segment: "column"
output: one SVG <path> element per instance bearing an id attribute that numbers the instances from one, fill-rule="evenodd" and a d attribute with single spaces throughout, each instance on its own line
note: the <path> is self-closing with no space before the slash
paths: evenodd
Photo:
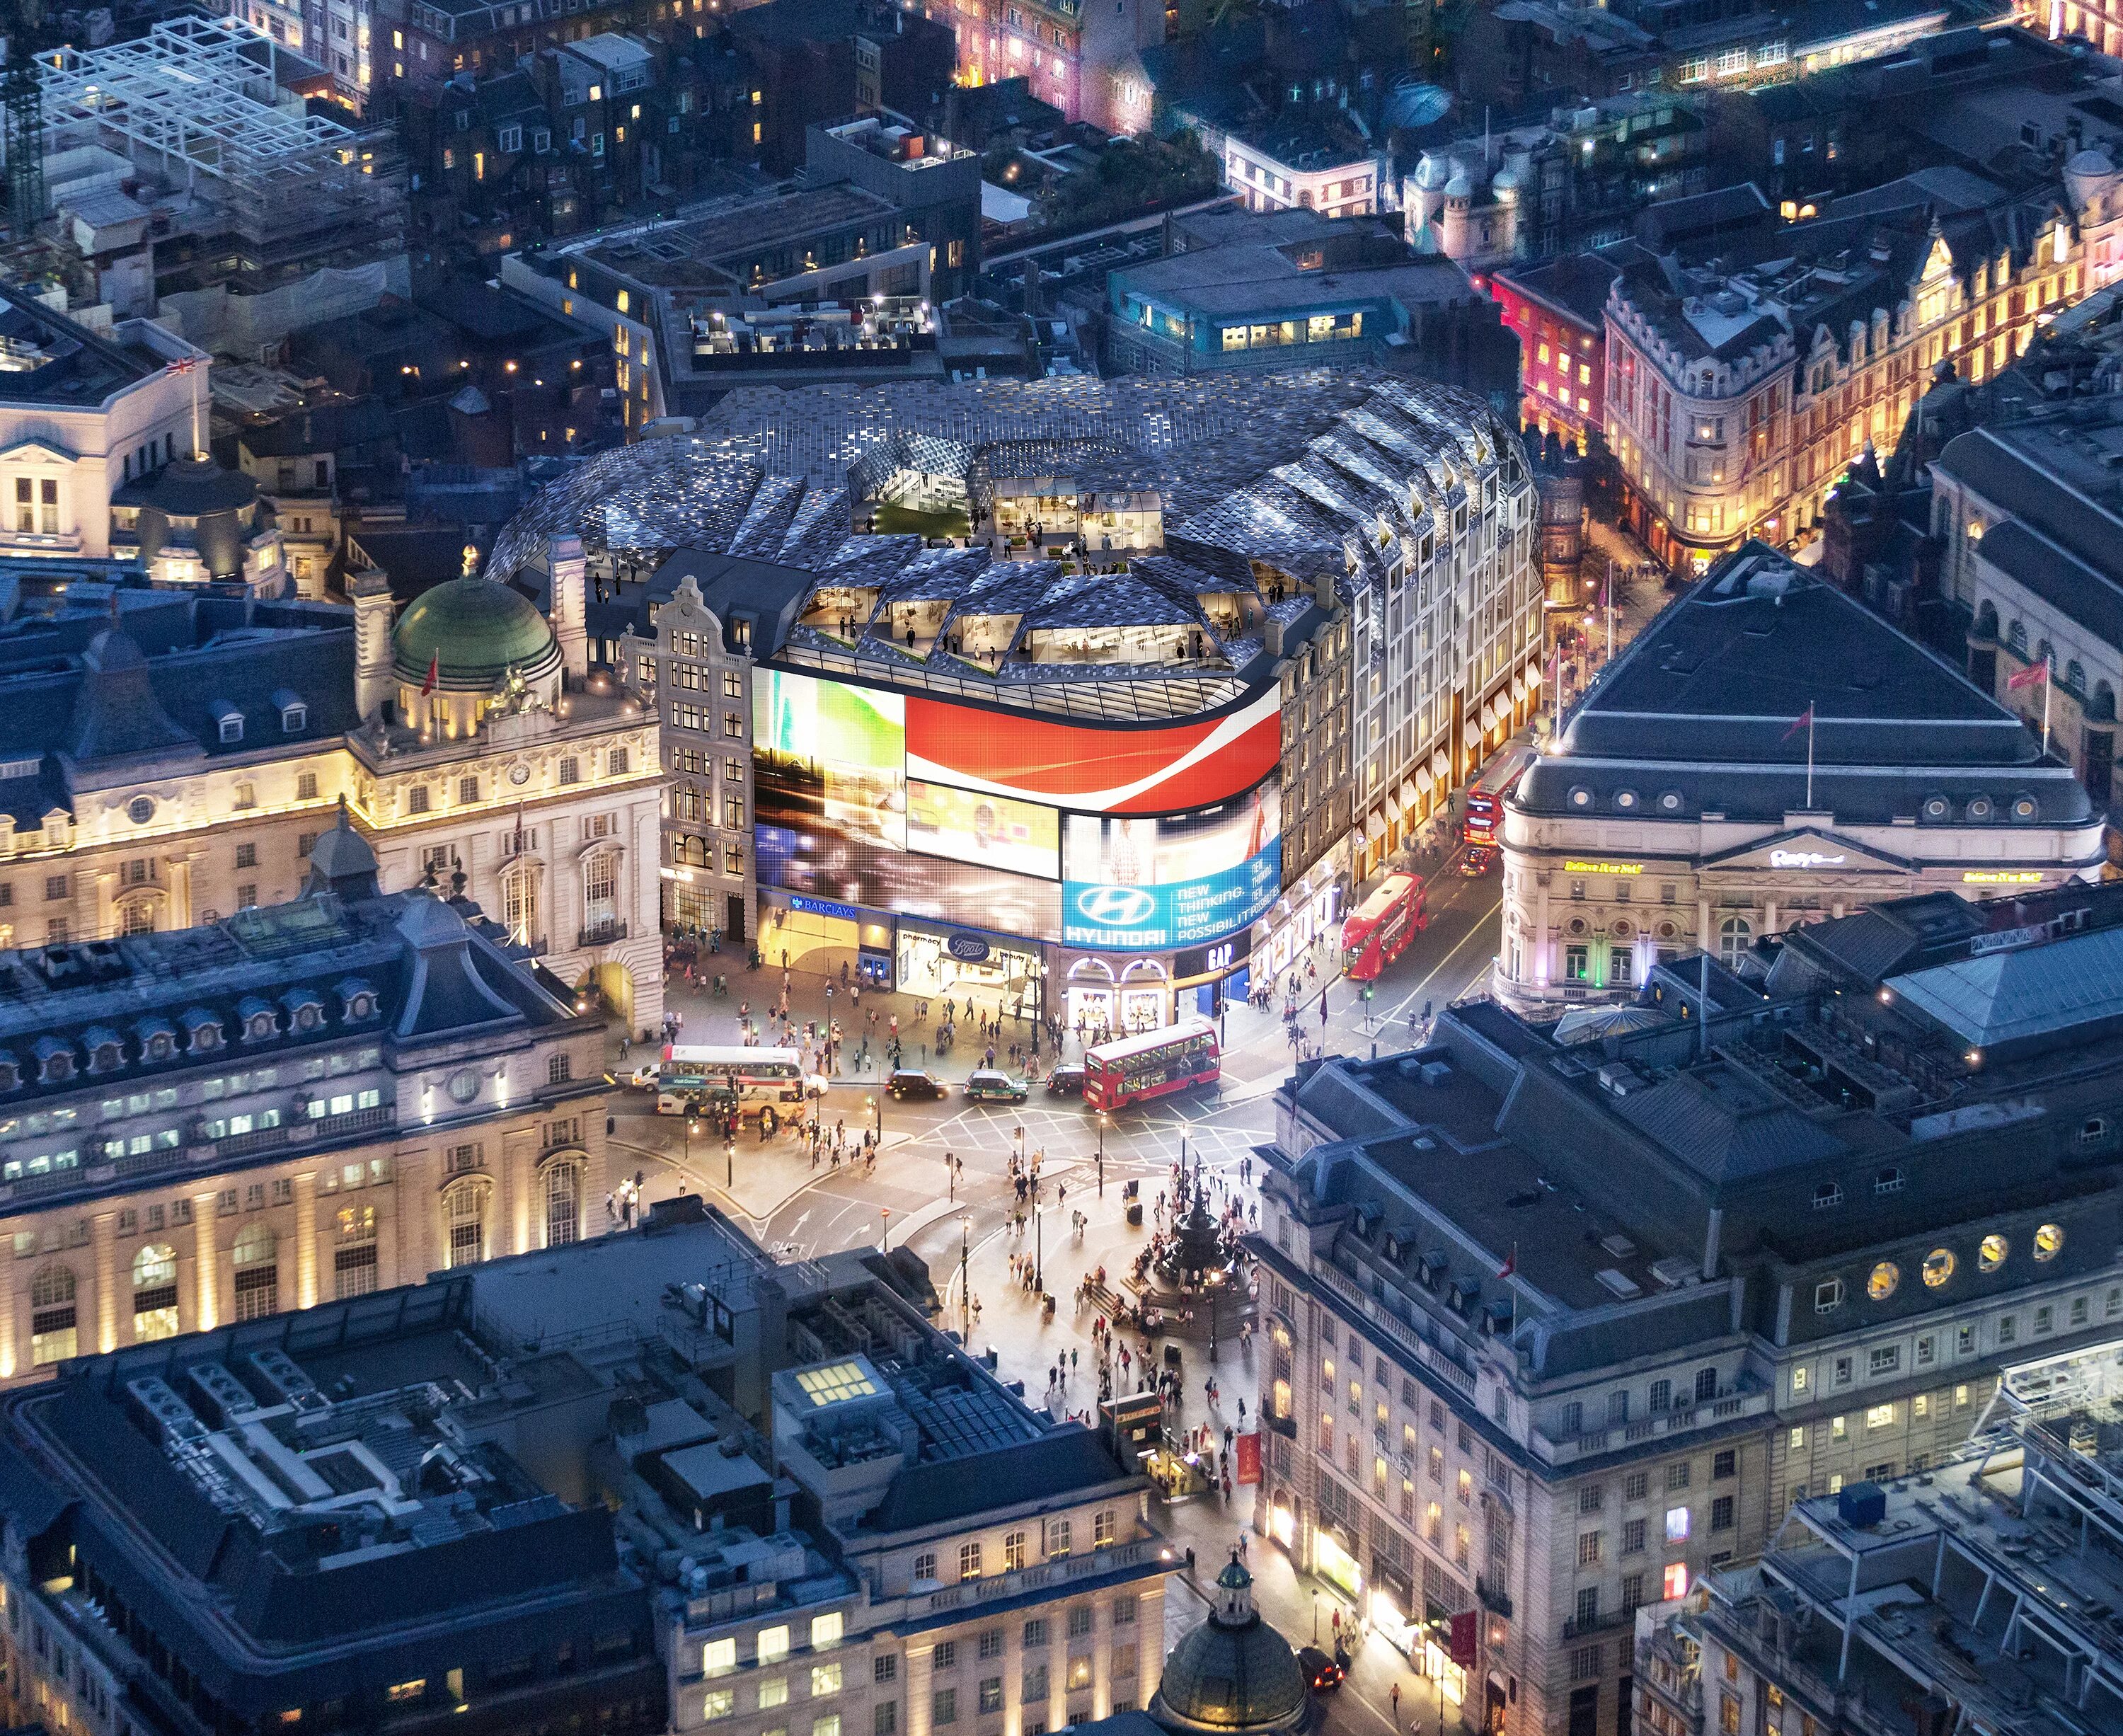
<path id="1" fill-rule="evenodd" d="M 1551 979 L 1552 960 L 1549 918 L 1549 874 L 1556 870 L 1551 868 L 1536 874 L 1536 919 L 1530 936 L 1532 952 L 1525 962 L 1530 967 L 1533 983 L 1544 987 Z"/>
<path id="2" fill-rule="evenodd" d="M 197 919 L 194 910 L 191 859 L 188 856 L 171 857 L 166 863 L 169 877 L 167 906 L 170 926 L 173 928 L 194 927 Z"/>
<path id="3" fill-rule="evenodd" d="M 18 1263 L 12 1270 L 0 1271 L 0 1381 L 13 1380 L 21 1364 L 16 1336 L 16 1300 L 17 1288 L 16 1272 L 26 1269 L 26 1263 Z"/>
<path id="4" fill-rule="evenodd" d="M 217 1194 L 211 1190 L 192 1196 L 194 1237 L 194 1262 L 198 1290 L 194 1330 L 211 1330 L 218 1325 L 218 1250 L 216 1246 Z"/>
<path id="5" fill-rule="evenodd" d="M 115 1213 L 106 1212 L 96 1213 L 91 1220 L 91 1250 L 96 1289 L 96 1340 L 98 1352 L 107 1353 L 117 1348 L 116 1289 L 115 1280 Z"/>
<path id="6" fill-rule="evenodd" d="M 405 1192 L 401 1185 L 394 1183 L 388 1197 L 378 1203 L 376 1241 L 376 1283 L 378 1289 L 392 1288 L 406 1281 L 399 1269 L 402 1238 L 400 1225 L 405 1208 Z"/>
<path id="7" fill-rule="evenodd" d="M 501 1141 L 502 1157 L 498 1180 L 502 1208 L 509 1227 L 513 1251 L 520 1254 L 533 1250 L 532 1205 L 537 1149 L 532 1133 L 519 1131 L 504 1134 Z"/>
<path id="8" fill-rule="evenodd" d="M 1778 927 L 1776 899 L 1773 896 L 1765 898 L 1763 908 L 1762 934 L 1766 935 L 1776 933 Z"/>
<path id="9" fill-rule="evenodd" d="M 318 1274 L 319 1254 L 315 1171 L 296 1174 L 293 1180 L 296 1219 L 297 1262 L 296 1307 L 306 1309 L 315 1306 L 319 1298 Z"/>
<path id="10" fill-rule="evenodd" d="M 931 1672 L 934 1645 L 909 1645 L 907 1654 L 907 1736 L 930 1736 L 932 1707 Z"/>
<path id="11" fill-rule="evenodd" d="M 1699 915 L 1697 935 L 1697 945 L 1700 950 L 1713 950 L 1715 940 L 1711 927 L 1711 904 L 1708 897 L 1700 897 L 1699 900 Z"/>

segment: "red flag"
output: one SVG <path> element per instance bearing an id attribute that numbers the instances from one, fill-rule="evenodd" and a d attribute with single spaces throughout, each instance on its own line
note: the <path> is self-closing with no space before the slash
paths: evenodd
<path id="1" fill-rule="evenodd" d="M 1477 1663 L 1479 1655 L 1479 1612 L 1469 1610 L 1458 1612 L 1450 1616 L 1449 1655 L 1453 1664 L 1463 1668 L 1473 1668 Z"/>
<path id="2" fill-rule="evenodd" d="M 1793 735 L 1810 728 L 1815 721 L 1814 706 L 1810 702 L 1806 709 L 1788 729 L 1780 740 L 1788 740 Z"/>
<path id="3" fill-rule="evenodd" d="M 1235 1481 L 1238 1485 L 1258 1485 L 1262 1480 L 1262 1459 L 1260 1435 L 1257 1431 L 1239 1434 L 1235 1439 Z"/>
<path id="4" fill-rule="evenodd" d="M 194 370 L 197 365 L 196 359 L 189 356 L 175 359 L 167 364 L 166 371 L 171 373 L 180 375 L 188 374 Z"/>
<path id="5" fill-rule="evenodd" d="M 1497 1273 L 1498 1279 L 1507 1279 L 1514 1275 L 1516 1271 L 1516 1249 L 1515 1245 L 1503 1264 Z"/>
<path id="6" fill-rule="evenodd" d="M 438 685 L 439 678 L 438 652 L 432 654 L 430 666 L 424 678 L 421 692 L 423 697 L 435 692 Z"/>
<path id="7" fill-rule="evenodd" d="M 2048 678 L 2048 663 L 2045 661 L 2032 664 L 2009 676 L 2006 684 L 2008 691 L 2021 691 L 2041 683 Z"/>

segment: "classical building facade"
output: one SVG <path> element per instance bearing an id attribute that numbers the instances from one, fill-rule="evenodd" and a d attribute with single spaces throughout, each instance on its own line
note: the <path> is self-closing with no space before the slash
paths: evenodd
<path id="1" fill-rule="evenodd" d="M 112 553 L 113 509 L 129 489 L 194 452 L 199 439 L 195 407 L 205 401 L 210 357 L 150 321 L 121 321 L 103 335 L 66 318 L 63 291 L 56 311 L 24 288 L 0 288 L 0 335 L 6 340 L 0 383 L 0 554 L 104 556 Z"/>
<path id="2" fill-rule="evenodd" d="M 1919 891 L 1951 889 L 1973 897 L 2002 897 L 2099 874 L 2104 819 L 2065 764 L 2046 757 L 2021 718 L 1842 593 L 1758 543 L 1728 558 L 1661 618 L 1660 631 L 1629 647 L 1578 706 L 1560 738 L 1528 771 L 1504 805 L 1504 938 L 1492 981 L 1498 995 L 1521 1008 L 1635 998 L 1656 964 L 1700 947 L 1736 969 L 1763 936 Z"/>
<path id="3" fill-rule="evenodd" d="M 562 687 L 561 639 L 530 602 L 482 579 L 439 587 L 407 611 L 394 638 L 390 593 L 380 574 L 357 575 L 355 608 L 237 596 L 220 587 L 145 586 L 122 574 L 68 579 L 64 562 L 16 564 L 25 589 L 55 577 L 0 635 L 35 633 L 43 659 L 0 677 L 0 711 L 9 758 L 0 767 L 0 933 L 16 945 L 79 941 L 190 926 L 294 896 L 306 880 L 309 852 L 343 801 L 379 852 L 386 885 L 400 890 L 423 882 L 471 897 L 573 987 L 595 988 L 618 1016 L 652 1030 L 662 1017 L 656 888 L 660 772 L 655 719 L 607 677 Z M 567 638 L 583 664 L 579 599 Z"/>
<path id="4" fill-rule="evenodd" d="M 602 1019 L 579 1015 L 566 990 L 470 905 L 422 891 L 378 894 L 376 856 L 343 815 L 312 847 L 305 889 L 293 901 L 241 911 L 213 924 L 0 953 L 12 996 L 0 1025 L 0 1213 L 12 1257 L 0 1278 L 0 1382 L 41 1377 L 58 1362 L 422 1279 L 432 1271 L 599 1233 L 607 1226 Z"/>
<path id="5" fill-rule="evenodd" d="M 1979 383 L 2018 359 L 2041 319 L 2078 298 L 2085 283 L 2081 230 L 2065 190 L 1996 199 L 1981 209 L 1938 209 L 1923 187 L 1905 181 L 1868 194 L 1862 213 L 1791 226 L 1778 232 L 1766 263 L 1723 272 L 1676 266 L 1632 245 L 1607 303 L 1605 428 L 1622 471 L 1628 523 L 1670 567 L 1698 569 L 1750 535 L 1780 544 L 1816 523 L 1825 496 L 1868 443 L 1884 453 L 1897 443 L 1911 408 L 1946 364 Z"/>
<path id="6" fill-rule="evenodd" d="M 2065 886 L 2013 908 L 1929 894 L 1797 931 L 1761 986 L 1691 958 L 1660 970 L 1633 1019 L 1526 1023 L 1492 1001 L 1455 1004 L 1426 1049 L 1373 1062 L 1335 1058 L 1304 1069 L 1279 1092 L 1260 1209 L 1263 1480 L 1255 1523 L 1303 1569 L 1329 1580 L 1441 1684 L 1447 1728 L 1586 1734 L 1630 1730 L 1637 1614 L 1760 1555 L 1801 1502 L 1931 1471 L 1961 1448 L 2005 1369 L 2035 1356 L 2064 1359 L 2113 1340 L 2123 1305 L 2111 1256 L 2120 1092 L 2110 992 L 2060 1008 L 2045 984 L 2109 981 L 2123 913 L 2116 888 Z M 1428 1623 L 1454 1616 L 1452 1656 Z"/>

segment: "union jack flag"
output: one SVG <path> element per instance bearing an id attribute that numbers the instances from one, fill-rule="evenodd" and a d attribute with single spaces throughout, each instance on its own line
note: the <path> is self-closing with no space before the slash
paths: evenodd
<path id="1" fill-rule="evenodd" d="M 192 373 L 197 366 L 196 358 L 185 357 L 171 361 L 167 364 L 166 372 L 173 374 L 184 375 Z"/>

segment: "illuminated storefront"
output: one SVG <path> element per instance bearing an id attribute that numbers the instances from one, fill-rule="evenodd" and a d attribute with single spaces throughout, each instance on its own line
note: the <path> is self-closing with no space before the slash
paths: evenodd
<path id="1" fill-rule="evenodd" d="M 1360 1598 L 1363 1589 L 1363 1575 L 1359 1562 L 1333 1530 L 1323 1527 L 1314 1532 L 1314 1570 L 1341 1588 L 1353 1600 Z"/>
<path id="2" fill-rule="evenodd" d="M 1038 1007 L 1043 967 L 1039 947 L 1015 940 L 966 929 L 902 919 L 897 927 L 897 986 L 902 992 L 925 997 L 976 997 L 983 1011 L 1014 1010 L 1019 1003 L 1029 1011 Z"/>

